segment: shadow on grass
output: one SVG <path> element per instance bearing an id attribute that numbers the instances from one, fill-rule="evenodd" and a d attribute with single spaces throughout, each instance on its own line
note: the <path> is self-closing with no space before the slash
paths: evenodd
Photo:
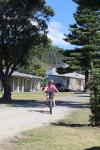
<path id="1" fill-rule="evenodd" d="M 89 94 L 82 92 L 76 92 L 73 94 L 77 94 L 77 97 L 90 97 L 90 94 Z"/>
<path id="2" fill-rule="evenodd" d="M 84 127 L 90 126 L 88 125 L 90 124 L 85 124 L 73 123 L 66 123 L 59 121 L 61 122 L 52 123 L 52 125 L 59 126 L 70 127 L 74 128 L 81 127 L 79 128 Z"/>
<path id="3" fill-rule="evenodd" d="M 80 95 L 77 97 L 91 97 L 88 95 Z"/>
<path id="4" fill-rule="evenodd" d="M 100 146 L 98 147 L 94 147 L 86 149 L 84 150 L 100 150 Z"/>
<path id="5" fill-rule="evenodd" d="M 89 103 L 83 103 L 76 101 L 64 101 L 60 100 L 62 101 L 58 100 L 60 101 L 56 101 L 56 105 L 59 106 L 65 106 L 71 108 L 89 108 Z"/>
<path id="6" fill-rule="evenodd" d="M 28 108 L 32 107 L 36 107 L 41 108 L 45 106 L 45 101 L 39 100 L 13 100 L 11 104 L 10 105 L 14 107 L 28 107 Z"/>
<path id="7" fill-rule="evenodd" d="M 45 107 L 45 101 L 41 100 L 14 100 L 10 103 L 8 103 L 10 106 L 15 107 L 34 107 L 32 108 L 36 107 L 41 108 Z M 71 108 L 89 108 L 89 104 L 87 103 L 83 103 L 75 101 L 70 101 L 56 100 L 56 105 L 59 106 Z"/>
<path id="8" fill-rule="evenodd" d="M 34 112 L 32 111 L 37 112 L 47 114 L 51 112 L 48 111 L 40 110 L 27 110 L 30 112 Z"/>

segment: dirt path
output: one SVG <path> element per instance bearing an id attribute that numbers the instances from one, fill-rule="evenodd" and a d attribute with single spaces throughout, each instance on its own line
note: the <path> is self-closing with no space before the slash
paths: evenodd
<path id="1" fill-rule="evenodd" d="M 80 104 L 80 101 L 89 98 L 84 96 L 80 97 L 80 96 L 75 97 L 71 96 L 66 96 L 68 97 L 64 97 L 57 99 L 57 105 L 53 110 L 53 115 L 50 115 L 49 113 L 49 109 L 46 107 L 44 107 L 44 103 L 41 101 L 35 101 L 35 103 L 31 102 L 27 103 L 29 104 L 23 103 L 23 104 L 18 103 L 14 103 L 12 106 L 0 105 L 0 141 L 6 139 L 4 138 L 9 138 L 14 136 L 18 136 L 20 133 L 30 129 L 38 127 L 49 124 L 49 123 L 54 122 L 58 120 L 62 119 L 67 115 L 73 110 L 76 108 L 85 107 Z M 67 100 L 69 101 L 66 101 Z"/>

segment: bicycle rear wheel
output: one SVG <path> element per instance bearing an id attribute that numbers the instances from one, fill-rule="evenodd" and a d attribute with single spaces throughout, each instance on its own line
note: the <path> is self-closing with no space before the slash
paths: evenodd
<path id="1" fill-rule="evenodd" d="M 52 99 L 50 99 L 49 107 L 50 109 L 50 114 L 54 113 L 52 111 L 53 106 Z"/>

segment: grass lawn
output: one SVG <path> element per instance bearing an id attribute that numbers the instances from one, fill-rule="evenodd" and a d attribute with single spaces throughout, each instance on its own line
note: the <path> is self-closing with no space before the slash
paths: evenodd
<path id="1" fill-rule="evenodd" d="M 4 150 L 100 150 L 100 128 L 95 127 L 95 128 L 88 126 L 89 122 L 88 123 L 88 119 L 90 112 L 88 108 L 84 108 L 82 109 L 78 109 L 78 111 L 73 112 L 69 117 L 65 118 L 65 119 L 51 125 L 35 129 L 32 130 L 22 134 L 22 135 L 19 139 L 18 137 L 10 140 L 11 141 L 6 141 L 6 144 L 3 146 L 2 144 L 1 149 Z"/>
<path id="2" fill-rule="evenodd" d="M 43 92 L 22 92 L 24 93 L 21 92 L 17 93 L 19 92 L 15 93 L 12 93 L 12 99 L 21 100 L 45 100 L 46 98 L 46 94 Z M 55 97 L 65 96 L 69 96 L 74 94 L 70 92 L 59 92 L 57 93 L 56 93 Z M 1 97 L 3 93 L 0 93 L 0 97 Z"/>
<path id="3" fill-rule="evenodd" d="M 25 100 L 29 99 L 33 100 L 31 99 L 40 100 L 44 100 L 46 98 L 46 94 L 43 92 L 33 92 L 35 93 L 31 92 L 26 92 L 22 93 L 13 93 L 12 96 L 13 99 L 27 99 Z M 73 93 L 69 92 L 58 92 L 60 93 L 56 93 L 56 97 L 63 96 L 73 95 Z"/>

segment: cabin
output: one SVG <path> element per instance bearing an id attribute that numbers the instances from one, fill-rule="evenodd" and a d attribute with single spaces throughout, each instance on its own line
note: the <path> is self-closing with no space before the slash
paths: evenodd
<path id="1" fill-rule="evenodd" d="M 53 79 L 58 89 L 62 91 L 83 91 L 84 89 L 85 80 L 85 76 L 76 72 L 69 73 L 63 74 L 61 74 L 57 73 L 56 68 L 50 68 L 52 69 L 48 69 L 46 72 L 46 76 L 48 79 L 48 81 L 52 79 L 52 81 Z"/>
<path id="2" fill-rule="evenodd" d="M 22 73 L 15 71 L 12 75 L 10 81 L 11 87 L 11 91 L 14 92 L 26 92 L 37 91 L 41 90 L 41 86 L 42 80 L 44 78 L 36 76 L 35 76 L 28 74 Z M 0 82 L 0 92 L 4 91 L 3 90 L 3 87 L 1 81 Z"/>

